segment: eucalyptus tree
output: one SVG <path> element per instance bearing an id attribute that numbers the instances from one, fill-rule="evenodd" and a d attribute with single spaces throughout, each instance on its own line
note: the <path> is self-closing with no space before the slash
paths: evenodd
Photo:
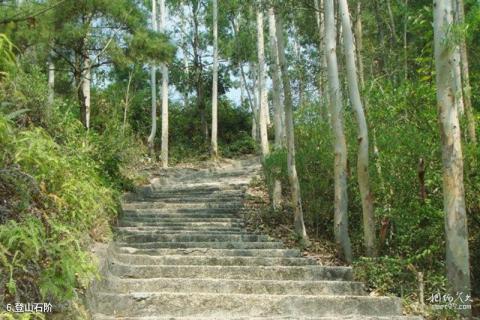
<path id="1" fill-rule="evenodd" d="M 289 181 L 291 189 L 291 204 L 294 211 L 294 225 L 296 233 L 307 242 L 308 238 L 306 231 L 303 214 L 300 186 L 296 167 L 295 152 L 294 124 L 293 113 L 293 103 L 290 80 L 288 70 L 287 62 L 285 54 L 285 49 L 283 31 L 284 33 L 283 26 L 282 16 L 277 14 L 276 21 L 276 33 L 279 62 L 281 71 L 284 94 L 285 112 L 285 126 L 287 142 L 287 165 Z"/>
<path id="2" fill-rule="evenodd" d="M 446 251 L 446 258 L 447 276 L 452 294 L 460 293 L 470 296 L 470 277 L 468 236 L 463 177 L 463 159 L 459 118 L 458 110 L 454 98 L 454 73 L 452 69 L 454 54 L 451 49 L 452 33 L 451 34 L 453 20 L 452 15 L 452 1 L 434 0 L 434 48 L 437 91 L 436 95 L 442 147 L 444 207 L 445 217 Z M 471 309 L 458 310 L 465 316 L 471 316 Z"/>
<path id="3" fill-rule="evenodd" d="M 273 88 L 272 95 L 274 114 L 275 144 L 275 149 L 279 150 L 283 148 L 285 144 L 284 137 L 284 113 L 284 107 L 281 98 L 281 80 L 276 31 L 276 25 L 275 12 L 273 6 L 268 9 L 269 33 L 270 43 L 269 41 L 271 59 L 270 63 L 272 83 Z M 280 206 L 282 194 L 282 187 L 280 179 L 275 179 L 272 195 L 272 204 L 274 209 L 278 209 Z"/>
<path id="4" fill-rule="evenodd" d="M 334 172 L 335 185 L 334 210 L 334 228 L 335 240 L 340 253 L 348 264 L 352 262 L 352 252 L 350 238 L 348 232 L 348 206 L 347 183 L 347 149 L 343 123 L 342 98 L 340 92 L 340 85 L 336 49 L 336 36 L 335 13 L 333 0 L 324 0 L 325 28 L 325 45 L 324 50 L 327 57 L 329 94 L 330 103 L 329 101 L 334 137 L 334 153 L 335 157 Z"/>
<path id="5" fill-rule="evenodd" d="M 462 31 L 460 39 L 460 62 L 461 68 L 462 90 L 463 95 L 464 103 L 465 114 L 467 119 L 467 130 L 468 136 L 473 145 L 477 143 L 475 118 L 473 113 L 472 104 L 470 79 L 469 70 L 469 66 L 466 42 L 465 35 Z M 464 0 L 454 0 L 454 7 L 456 22 L 461 28 L 465 30 L 465 19 Z"/>
<path id="6" fill-rule="evenodd" d="M 213 70 L 212 93 L 212 121 L 211 144 L 211 151 L 213 159 L 216 160 L 218 159 L 218 144 L 217 139 L 218 117 L 218 58 L 218 0 L 213 0 Z"/>
<path id="7" fill-rule="evenodd" d="M 149 149 L 153 159 L 154 158 L 155 148 L 155 144 L 154 142 L 156 134 L 157 128 L 157 84 L 156 75 L 157 69 L 155 64 L 152 64 L 150 74 L 151 80 L 150 84 L 151 88 L 151 130 L 147 140 Z M 158 31 L 157 8 L 157 0 L 152 0 L 151 5 L 152 3 L 151 18 L 152 26 L 152 30 L 156 32 Z"/>
<path id="8" fill-rule="evenodd" d="M 169 73 L 167 65 L 164 61 L 160 65 L 162 77 L 162 88 L 161 92 L 162 102 L 162 118 L 161 141 L 161 163 L 163 168 L 168 168 L 169 132 L 169 116 L 168 107 L 169 99 Z M 165 33 L 166 15 L 166 11 L 165 0 L 160 0 L 159 33 Z M 155 2 L 156 0 L 152 1 Z"/>
<path id="9" fill-rule="evenodd" d="M 258 65 L 258 89 L 259 111 L 258 122 L 260 134 L 260 139 L 262 155 L 264 159 L 270 152 L 269 147 L 267 127 L 268 107 L 266 84 L 265 62 L 264 39 L 263 10 L 260 3 L 259 3 L 256 10 L 257 32 L 257 43 Z"/>
<path id="10" fill-rule="evenodd" d="M 363 217 L 364 240 L 367 256 L 376 256 L 376 233 L 374 216 L 373 199 L 370 187 L 369 166 L 369 143 L 367 123 L 360 94 L 355 57 L 354 41 L 350 16 L 347 0 L 339 0 L 339 8 L 343 29 L 343 39 L 344 51 L 346 59 L 346 68 L 350 99 L 351 104 L 355 112 L 358 128 L 358 133 L 357 138 L 358 144 L 357 169 L 358 181 L 362 205 Z"/>

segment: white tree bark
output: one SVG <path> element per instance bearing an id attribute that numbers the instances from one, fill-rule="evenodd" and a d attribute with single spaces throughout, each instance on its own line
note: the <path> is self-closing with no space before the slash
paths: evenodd
<path id="1" fill-rule="evenodd" d="M 475 118 L 472 109 L 471 94 L 471 90 L 469 74 L 469 67 L 468 58 L 465 35 L 462 34 L 460 45 L 461 65 L 462 73 L 462 86 L 463 90 L 464 104 L 465 112 L 467 120 L 467 128 L 468 136 L 471 142 L 475 147 L 477 143 L 476 128 Z M 458 24 L 463 25 L 465 22 L 464 4 L 463 0 L 456 0 L 457 22 Z"/>
<path id="2" fill-rule="evenodd" d="M 470 294 L 470 280 L 468 234 L 463 178 L 463 159 L 458 111 L 455 104 L 455 96 L 453 86 L 453 55 L 449 47 L 449 40 L 452 21 L 452 0 L 434 0 L 434 45 L 437 91 L 437 103 L 442 145 L 443 179 L 446 243 L 446 254 L 447 276 L 452 293 L 460 292 L 465 295 Z M 465 316 L 471 316 L 471 310 L 458 310 Z"/>
<path id="3" fill-rule="evenodd" d="M 218 160 L 218 145 L 217 140 L 218 118 L 218 109 L 217 105 L 218 101 L 218 0 L 213 0 L 213 72 L 212 95 L 212 117 L 211 140 L 211 153 L 214 160 Z"/>
<path id="4" fill-rule="evenodd" d="M 348 208 L 347 185 L 347 149 L 343 125 L 342 107 L 336 50 L 336 35 L 335 16 L 333 0 L 325 0 L 325 53 L 327 57 L 329 94 L 330 102 L 330 110 L 332 121 L 332 126 L 335 139 L 334 143 L 335 163 L 334 167 L 335 187 L 335 197 L 334 204 L 335 208 L 334 217 L 334 226 L 335 240 L 340 253 L 347 263 L 352 263 L 352 257 L 351 244 L 348 232 Z"/>
<path id="5" fill-rule="evenodd" d="M 253 119 L 252 124 L 252 139 L 257 142 L 260 141 L 259 128 L 259 107 L 258 90 L 256 90 L 257 86 L 257 74 L 256 69 L 257 69 L 254 63 L 250 62 L 249 65 L 249 70 L 251 75 L 252 83 L 253 100 L 252 109 L 252 115 Z"/>
<path id="6" fill-rule="evenodd" d="M 263 13 L 260 8 L 257 8 L 257 36 L 258 70 L 258 88 L 259 110 L 259 120 L 260 138 L 261 148 L 263 159 L 269 154 L 269 146 L 267 130 L 267 122 L 268 102 L 266 89 L 265 84 L 265 62 L 264 43 L 263 20 Z"/>
<path id="7" fill-rule="evenodd" d="M 274 109 L 274 117 L 275 139 L 275 148 L 282 148 L 284 145 L 284 130 L 282 122 L 282 113 L 284 113 L 284 108 L 283 104 L 281 100 L 281 79 L 278 54 L 276 34 L 276 22 L 275 15 L 273 7 L 268 9 L 269 29 L 270 46 L 271 60 L 271 73 L 273 90 L 272 94 Z"/>
<path id="8" fill-rule="evenodd" d="M 271 73 L 273 89 L 274 120 L 275 138 L 275 149 L 280 149 L 285 145 L 282 118 L 282 113 L 284 113 L 284 108 L 282 103 L 280 94 L 281 88 L 281 80 L 278 53 L 278 49 L 276 35 L 276 22 L 274 8 L 270 6 L 268 13 L 270 46 L 271 60 Z M 282 186 L 281 181 L 277 178 L 274 182 L 272 197 L 272 201 L 273 209 L 276 210 L 280 209 L 282 200 Z"/>
<path id="9" fill-rule="evenodd" d="M 293 120 L 293 105 L 291 88 L 286 61 L 283 34 L 283 24 L 281 15 L 276 15 L 276 29 L 278 53 L 283 85 L 284 94 L 286 131 L 287 141 L 287 164 L 289 180 L 291 188 L 291 204 L 294 211 L 294 225 L 296 233 L 306 241 L 309 241 L 304 223 L 303 213 L 301 199 L 301 191 L 296 168 L 295 157 L 294 121 Z"/>
<path id="10" fill-rule="evenodd" d="M 122 133 L 124 133 L 126 128 L 128 111 L 129 107 L 130 99 L 130 89 L 133 78 L 133 74 L 134 72 L 132 69 L 129 73 L 126 91 L 124 101 L 124 111 L 123 122 Z"/>
<path id="11" fill-rule="evenodd" d="M 147 141 L 150 152 L 153 158 L 154 158 L 155 149 L 154 142 L 155 137 L 157 128 L 157 114 L 156 116 L 157 110 L 157 101 L 156 78 L 156 66 L 152 64 L 151 69 L 151 78 L 150 82 L 151 86 L 151 120 L 152 124 L 151 127 L 151 131 Z M 152 13 L 151 17 L 152 23 L 152 28 L 154 31 L 158 31 L 157 18 L 157 0 L 152 0 Z"/>
<path id="12" fill-rule="evenodd" d="M 163 168 L 168 168 L 168 155 L 169 129 L 168 100 L 168 94 L 169 76 L 167 64 L 163 63 L 161 64 L 162 82 L 162 129 L 161 136 L 161 163 Z M 166 13 L 165 0 L 160 0 L 160 18 L 159 31 L 163 33 L 165 31 Z"/>
<path id="13" fill-rule="evenodd" d="M 48 67 L 48 98 L 47 102 L 50 109 L 51 108 L 54 102 L 54 98 L 55 92 L 54 93 L 55 79 L 55 65 L 52 59 L 52 57 L 49 57 L 48 62 L 47 69 Z"/>
<path id="14" fill-rule="evenodd" d="M 88 130 L 90 127 L 91 102 L 91 63 L 90 58 L 87 53 L 87 57 L 85 57 L 84 62 L 82 80 L 82 90 L 84 99 L 85 117 L 84 122 L 85 120 L 85 126 Z"/>
<path id="15" fill-rule="evenodd" d="M 373 202 L 373 197 L 370 189 L 369 166 L 369 145 L 368 128 L 358 84 L 357 70 L 355 60 L 355 49 L 349 10 L 347 0 L 338 0 L 343 28 L 343 37 L 344 51 L 346 59 L 346 67 L 349 91 L 350 101 L 355 112 L 358 128 L 358 135 L 357 139 L 359 146 L 358 146 L 357 169 L 358 181 L 362 203 L 364 236 L 364 242 L 367 255 L 371 257 L 376 256 L 376 247 L 375 224 Z"/>
<path id="16" fill-rule="evenodd" d="M 461 62 L 460 49 L 458 45 L 455 45 L 453 52 L 454 77 L 453 82 L 453 87 L 455 95 L 455 99 L 456 107 L 461 117 L 464 113 L 464 103 L 461 76 L 462 78 L 461 69 Z"/>

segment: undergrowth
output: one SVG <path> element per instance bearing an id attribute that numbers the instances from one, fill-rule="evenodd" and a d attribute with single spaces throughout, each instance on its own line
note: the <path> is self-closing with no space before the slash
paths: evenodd
<path id="1" fill-rule="evenodd" d="M 103 129 L 86 131 L 77 119 L 78 105 L 65 99 L 57 99 L 52 106 L 47 106 L 45 80 L 39 71 L 34 68 L 28 72 L 19 71 L 0 83 L 0 144 L 0 262 L 0 305 L 4 306 L 8 303 L 49 301 L 54 305 L 54 311 L 64 311 L 70 307 L 73 301 L 83 294 L 90 281 L 97 275 L 96 266 L 88 247 L 95 241 L 107 241 L 111 236 L 110 223 L 116 217 L 121 191 L 132 187 L 130 165 L 146 151 L 130 132 L 123 133 L 115 119 L 103 124 Z M 0 318 L 11 319 L 11 315 L 0 313 Z M 31 314 L 24 319 L 39 319 L 37 315 Z"/>

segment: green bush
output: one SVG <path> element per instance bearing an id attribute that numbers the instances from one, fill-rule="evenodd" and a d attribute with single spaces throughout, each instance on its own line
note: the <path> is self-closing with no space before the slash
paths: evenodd
<path id="1" fill-rule="evenodd" d="M 370 173 L 375 209 L 378 243 L 382 257 L 375 260 L 366 260 L 360 257 L 364 254 L 361 204 L 356 175 L 356 125 L 352 112 L 348 107 L 345 111 L 345 128 L 348 145 L 348 170 L 349 230 L 361 280 L 366 280 L 370 287 L 385 292 L 400 293 L 396 283 L 401 283 L 405 296 L 417 294 L 415 271 L 423 272 L 425 276 L 425 289 L 427 294 L 444 287 L 445 247 L 440 139 L 438 130 L 434 88 L 427 82 L 421 81 L 400 86 L 384 83 L 383 87 L 373 89 L 368 96 L 368 114 L 371 154 Z M 334 188 L 333 165 L 334 161 L 331 128 L 317 105 L 306 105 L 295 112 L 296 159 L 306 226 L 310 235 L 329 240 L 333 239 L 333 205 Z M 479 149 L 473 150 L 470 144 L 464 142 L 465 172 L 465 187 L 469 222 L 471 261 L 478 260 L 480 249 L 479 231 L 480 199 L 480 174 L 476 168 L 480 154 Z M 268 185 L 272 186 L 274 178 L 279 178 L 285 186 L 284 192 L 289 193 L 285 150 L 273 152 L 266 160 L 266 173 Z M 424 202 L 419 196 L 418 162 L 421 158 L 426 163 L 425 184 L 427 196 Z M 480 270 L 473 262 L 473 288 L 479 288 Z M 374 153 L 374 147 L 378 148 L 378 153 Z"/>

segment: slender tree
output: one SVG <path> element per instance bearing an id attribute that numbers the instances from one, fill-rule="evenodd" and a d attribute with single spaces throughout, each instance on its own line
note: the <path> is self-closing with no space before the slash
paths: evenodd
<path id="1" fill-rule="evenodd" d="M 151 70 L 151 78 L 150 82 L 151 88 L 151 131 L 147 141 L 150 152 L 153 157 L 155 152 L 154 147 L 154 141 L 157 129 L 157 100 L 156 77 L 156 66 L 152 63 Z M 152 12 L 151 16 L 152 24 L 152 28 L 154 31 L 158 31 L 157 18 L 157 0 L 152 0 Z"/>
<path id="2" fill-rule="evenodd" d="M 81 90 L 83 106 L 82 111 L 83 111 L 83 115 L 82 119 L 84 123 L 85 128 L 88 130 L 90 127 L 91 105 L 91 62 L 88 51 L 85 49 L 85 56 L 83 61 L 81 83 Z"/>
<path id="3" fill-rule="evenodd" d="M 270 45 L 271 61 L 271 74 L 273 89 L 272 95 L 274 108 L 274 117 L 275 139 L 275 149 L 281 149 L 284 145 L 284 127 L 282 121 L 282 113 L 284 113 L 284 108 L 281 99 L 281 81 L 276 34 L 276 25 L 274 8 L 270 7 L 268 11 Z M 282 189 L 281 181 L 279 179 L 275 179 L 272 195 L 272 204 L 274 209 L 278 209 L 281 203 Z"/>
<path id="4" fill-rule="evenodd" d="M 162 85 L 162 120 L 161 143 L 161 162 L 163 169 L 168 167 L 169 132 L 169 128 L 168 95 L 169 77 L 168 68 L 166 63 L 161 63 Z M 164 34 L 165 31 L 166 13 L 165 0 L 160 0 L 160 16 L 159 31 Z"/>
<path id="5" fill-rule="evenodd" d="M 376 243 L 373 198 L 370 188 L 369 167 L 369 143 L 367 123 L 359 90 L 356 64 L 355 63 L 355 53 L 353 36 L 349 10 L 347 0 L 339 0 L 339 7 L 343 28 L 343 37 L 344 51 L 346 58 L 346 66 L 350 101 L 355 112 L 358 128 L 358 134 L 357 138 L 358 144 L 357 169 L 358 181 L 361 197 L 363 216 L 364 240 L 367 256 L 376 256 Z"/>
<path id="6" fill-rule="evenodd" d="M 461 69 L 462 84 L 464 103 L 465 114 L 467 119 L 467 128 L 468 136 L 473 145 L 477 144 L 476 130 L 476 126 L 475 119 L 472 108 L 471 93 L 468 56 L 467 51 L 465 35 L 462 32 L 460 42 Z M 462 27 L 465 23 L 464 3 L 463 0 L 455 0 L 456 10 L 456 17 L 457 23 Z"/>
<path id="7" fill-rule="evenodd" d="M 335 163 L 334 166 L 335 188 L 335 196 L 334 205 L 335 209 L 334 216 L 334 226 L 335 240 L 340 253 L 347 263 L 352 263 L 352 257 L 351 244 L 348 232 L 348 209 L 347 186 L 347 149 L 345 135 L 343 126 L 342 105 L 342 98 L 340 92 L 340 86 L 336 50 L 336 33 L 334 5 L 333 0 L 324 0 L 325 12 L 325 53 L 327 57 L 330 110 L 332 121 L 332 126 L 335 139 L 334 144 Z"/>
<path id="8" fill-rule="evenodd" d="M 470 277 L 468 236 L 463 179 L 463 160 L 459 119 L 457 107 L 455 103 L 453 69 L 453 53 L 450 47 L 451 37 L 450 31 L 452 24 L 452 0 L 434 0 L 434 46 L 437 92 L 437 102 L 442 148 L 443 172 L 443 183 L 446 241 L 446 256 L 447 276 L 452 293 L 470 294 Z M 470 316 L 472 310 L 459 310 L 466 316 Z"/>
<path id="9" fill-rule="evenodd" d="M 218 0 L 213 0 L 213 72 L 212 95 L 212 117 L 211 140 L 211 153 L 214 160 L 218 160 L 217 127 L 218 129 L 218 110 L 217 106 L 218 100 Z"/>
<path id="10" fill-rule="evenodd" d="M 265 71 L 265 64 L 263 20 L 263 13 L 261 8 L 257 6 L 257 42 L 258 64 L 258 85 L 259 117 L 258 115 L 259 121 L 260 140 L 263 159 L 269 154 L 269 147 L 267 127 L 267 119 L 268 105 L 266 88 L 265 84 L 266 80 Z"/>
<path id="11" fill-rule="evenodd" d="M 52 55 L 49 55 L 48 62 L 47 60 L 48 78 L 48 105 L 49 109 L 53 105 L 55 93 L 54 89 L 55 83 L 55 66 Z"/>
<path id="12" fill-rule="evenodd" d="M 291 88 L 286 58 L 285 53 L 283 31 L 283 23 L 281 15 L 276 15 L 276 27 L 277 43 L 279 62 L 281 71 L 284 94 L 286 135 L 287 141 L 287 164 L 289 181 L 291 189 L 291 202 L 294 212 L 294 225 L 296 233 L 306 241 L 308 241 L 303 215 L 300 186 L 296 169 L 295 154 L 294 124 L 293 117 L 293 105 Z"/>

